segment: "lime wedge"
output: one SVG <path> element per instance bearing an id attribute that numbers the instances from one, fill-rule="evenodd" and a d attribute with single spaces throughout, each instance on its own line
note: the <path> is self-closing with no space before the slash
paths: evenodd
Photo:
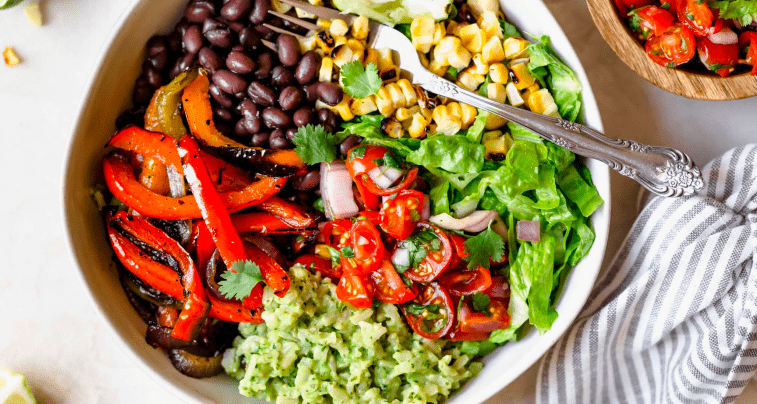
<path id="1" fill-rule="evenodd" d="M 24 376 L 6 369 L 0 368 L 0 404 L 36 404 L 36 400 L 28 386 Z"/>
<path id="2" fill-rule="evenodd" d="M 22 2 L 24 0 L 0 0 L 0 10 L 12 7 Z"/>

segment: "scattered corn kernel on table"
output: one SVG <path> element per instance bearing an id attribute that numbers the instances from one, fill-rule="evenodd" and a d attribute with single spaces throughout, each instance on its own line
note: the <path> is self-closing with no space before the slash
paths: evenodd
<path id="1" fill-rule="evenodd" d="M 82 290 L 64 242 L 61 212 L 61 171 L 74 114 L 107 33 L 130 0 L 98 0 L 60 1 L 43 1 L 45 25 L 39 29 L 28 22 L 21 7 L 0 12 L 0 47 L 14 46 L 22 62 L 12 69 L 0 64 L 0 116 L 4 146 L 0 152 L 0 170 L 4 175 L 5 195 L 0 201 L 0 227 L 4 229 L 1 245 L 5 266 L 0 282 L 0 320 L 3 325 L 0 335 L 0 365 L 25 374 L 39 401 L 49 403 L 88 403 L 179 402 L 133 364 L 101 321 Z M 594 88 L 608 136 L 629 138 L 651 144 L 666 144 L 685 150 L 701 165 L 731 147 L 757 139 L 753 128 L 757 99 L 717 103 L 688 100 L 659 90 L 633 74 L 611 51 L 592 24 L 585 3 L 579 0 L 546 0 L 577 50 Z M 608 245 L 608 260 L 634 221 L 637 184 L 613 173 L 613 231 Z M 487 403 L 533 403 L 537 364 Z M 752 383 L 738 402 L 757 402 L 757 383 Z"/>

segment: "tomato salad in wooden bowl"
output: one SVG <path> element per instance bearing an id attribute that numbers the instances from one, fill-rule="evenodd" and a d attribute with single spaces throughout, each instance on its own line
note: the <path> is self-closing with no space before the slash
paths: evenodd
<path id="1" fill-rule="evenodd" d="M 165 349 L 176 369 L 191 377 L 209 377 L 225 370 L 249 383 L 242 393 L 270 398 L 272 375 L 249 375 L 253 365 L 252 338 L 266 338 L 269 305 L 306 295 L 302 273 L 291 279 L 292 268 L 304 269 L 334 284 L 325 290 L 345 313 L 399 311 L 424 353 L 445 352 L 462 366 L 523 335 L 530 327 L 546 332 L 558 316 L 554 308 L 568 273 L 587 253 L 595 240 L 589 217 L 603 203 L 583 162 L 567 151 L 510 122 L 428 92 L 412 84 L 398 68 L 390 51 L 366 48 L 368 19 L 360 16 L 350 27 L 341 21 L 311 20 L 322 30 L 309 32 L 275 16 L 279 13 L 309 17 L 279 2 L 192 0 L 172 33 L 150 39 L 142 74 L 134 89 L 134 107 L 123 114 L 102 163 L 105 184 L 91 192 L 101 209 L 126 295 L 147 324 L 147 343 Z M 546 36 L 531 42 L 504 18 L 497 2 L 430 2 L 424 11 L 405 9 L 388 20 L 411 39 L 428 69 L 486 97 L 539 113 L 576 121 L 581 110 L 581 87 L 574 72 L 557 57 Z M 476 373 L 462 371 L 445 391 L 425 392 L 424 401 L 443 398 Z M 289 376 L 277 376 L 282 386 L 300 383 Z M 277 33 L 281 26 L 298 35 Z M 296 329 L 302 335 L 319 330 Z"/>

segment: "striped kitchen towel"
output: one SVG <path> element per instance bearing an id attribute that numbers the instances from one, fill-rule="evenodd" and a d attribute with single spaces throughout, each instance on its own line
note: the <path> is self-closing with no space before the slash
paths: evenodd
<path id="1" fill-rule="evenodd" d="M 707 165 L 703 171 L 707 190 L 700 195 L 686 198 L 654 198 L 643 210 L 613 261 L 604 271 L 575 323 L 543 358 L 537 380 L 537 403 L 727 403 L 735 401 L 757 370 L 757 143 L 732 150 Z"/>

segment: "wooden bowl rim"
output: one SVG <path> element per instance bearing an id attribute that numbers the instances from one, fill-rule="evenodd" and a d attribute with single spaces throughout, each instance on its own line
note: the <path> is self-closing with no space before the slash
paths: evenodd
<path id="1" fill-rule="evenodd" d="M 724 78 L 717 76 L 707 76 L 664 67 L 656 64 L 647 56 L 642 46 L 628 33 L 611 0 L 586 0 L 593 20 L 603 38 L 623 62 L 636 73 L 649 82 L 669 92 L 689 98 L 700 100 L 733 100 L 757 96 L 757 78 L 746 73 Z"/>

